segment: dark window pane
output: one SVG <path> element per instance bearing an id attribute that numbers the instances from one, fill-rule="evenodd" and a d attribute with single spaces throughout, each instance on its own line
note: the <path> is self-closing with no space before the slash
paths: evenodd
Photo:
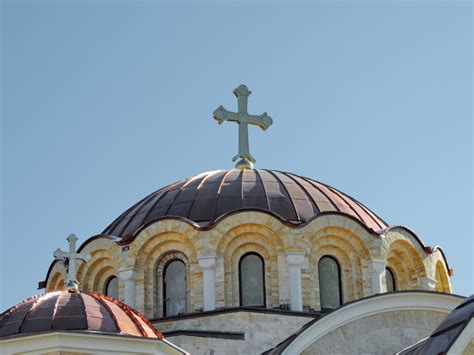
<path id="1" fill-rule="evenodd" d="M 394 276 L 392 272 L 388 267 L 386 270 L 386 280 L 387 292 L 392 292 L 396 290 L 395 281 L 395 280 Z"/>
<path id="2" fill-rule="evenodd" d="M 240 262 L 240 272 L 241 306 L 265 306 L 264 275 L 264 264 L 262 258 L 255 254 L 248 254 L 243 256 Z"/>
<path id="3" fill-rule="evenodd" d="M 106 295 L 113 298 L 117 299 L 118 297 L 118 278 L 114 276 L 109 279 L 106 285 L 105 292 Z"/>
<path id="4" fill-rule="evenodd" d="M 331 309 L 338 308 L 341 304 L 340 275 L 339 266 L 336 260 L 330 257 L 326 256 L 320 259 L 318 267 L 319 275 L 320 296 L 321 308 L 324 309 Z"/>
<path id="5" fill-rule="evenodd" d="M 186 299 L 186 268 L 184 263 L 180 260 L 174 260 L 167 265 L 164 275 L 164 310 L 166 316 L 176 315 L 181 313 L 185 313 L 187 308 Z"/>

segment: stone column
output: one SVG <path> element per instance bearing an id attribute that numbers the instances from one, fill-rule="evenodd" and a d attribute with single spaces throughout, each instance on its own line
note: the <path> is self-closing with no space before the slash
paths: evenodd
<path id="1" fill-rule="evenodd" d="M 384 282 L 385 278 L 386 263 L 383 261 L 373 261 L 369 266 L 371 273 L 372 293 L 375 294 L 386 292 L 386 286 Z"/>
<path id="2" fill-rule="evenodd" d="M 198 260 L 199 264 L 203 270 L 203 300 L 204 304 L 203 307 L 204 311 L 213 310 L 216 308 L 216 294 L 215 277 L 216 257 L 210 256 L 206 256 L 204 257 L 199 257 Z"/>
<path id="3" fill-rule="evenodd" d="M 301 274 L 301 267 L 304 261 L 304 253 L 300 252 L 288 252 L 287 255 L 287 260 L 289 267 L 289 276 L 290 298 L 290 309 L 293 311 L 302 311 L 302 297 Z"/>
<path id="4" fill-rule="evenodd" d="M 436 287 L 436 281 L 433 279 L 427 276 L 421 278 L 421 286 L 423 290 L 431 291 L 435 291 Z"/>
<path id="5" fill-rule="evenodd" d="M 136 279 L 137 273 L 136 269 L 132 268 L 122 269 L 118 270 L 120 278 L 124 284 L 124 302 L 132 308 L 136 308 Z"/>

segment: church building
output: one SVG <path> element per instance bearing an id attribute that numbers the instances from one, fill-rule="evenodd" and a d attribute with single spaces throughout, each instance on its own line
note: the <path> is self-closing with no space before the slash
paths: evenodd
<path id="1" fill-rule="evenodd" d="M 453 272 L 441 248 L 424 244 L 414 231 L 402 225 L 392 225 L 353 197 L 323 182 L 291 172 L 254 168 L 255 160 L 249 151 L 248 126 L 255 125 L 266 131 L 272 124 L 272 118 L 266 113 L 254 115 L 248 113 L 247 102 L 251 93 L 244 84 L 233 90 L 238 102 L 238 112 L 231 112 L 220 105 L 213 114 L 218 123 L 235 122 L 239 129 L 239 148 L 234 169 L 209 171 L 178 180 L 153 192 L 126 210 L 100 233 L 85 239 L 76 252 L 86 261 L 78 262 L 74 277 L 79 286 L 83 304 L 106 304 L 104 313 L 123 311 L 134 322 L 138 316 L 144 330 L 139 337 L 155 337 L 162 340 L 163 353 L 186 353 L 207 355 L 228 354 L 410 354 L 433 354 L 432 349 L 443 349 L 444 353 L 474 354 L 474 300 L 452 294 L 450 278 Z M 41 305 L 69 290 L 71 262 L 57 251 L 40 287 L 50 296 Z M 452 323 L 437 329 L 454 309 Z M 0 320 L 0 332 L 9 312 Z M 112 309 L 109 304 L 120 305 Z"/>

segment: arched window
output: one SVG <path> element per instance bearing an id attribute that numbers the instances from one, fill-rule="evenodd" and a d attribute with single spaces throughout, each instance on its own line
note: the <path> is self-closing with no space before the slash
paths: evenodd
<path id="1" fill-rule="evenodd" d="M 318 266 L 320 297 L 320 301 L 321 309 L 333 309 L 337 308 L 341 305 L 342 301 L 340 270 L 338 262 L 332 257 L 328 256 L 325 256 L 320 259 Z"/>
<path id="2" fill-rule="evenodd" d="M 117 299 L 118 297 L 118 278 L 115 276 L 111 276 L 107 281 L 105 287 L 105 295 Z"/>
<path id="3" fill-rule="evenodd" d="M 240 298 L 240 306 L 265 307 L 265 291 L 264 268 L 264 262 L 262 257 L 254 252 L 243 255 L 239 262 L 239 276 Z"/>
<path id="4" fill-rule="evenodd" d="M 186 313 L 187 309 L 187 298 L 186 275 L 186 267 L 184 261 L 177 259 L 173 259 L 164 267 L 163 286 L 163 298 L 164 302 L 163 309 L 164 316 L 171 316 Z"/>
<path id="5" fill-rule="evenodd" d="M 386 284 L 387 292 L 391 292 L 396 291 L 396 284 L 394 275 L 391 269 L 390 268 L 386 268 Z"/>

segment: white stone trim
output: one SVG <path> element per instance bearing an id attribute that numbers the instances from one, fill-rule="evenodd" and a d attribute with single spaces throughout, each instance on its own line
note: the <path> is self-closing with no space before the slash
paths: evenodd
<path id="1" fill-rule="evenodd" d="M 369 265 L 371 273 L 372 294 L 378 294 L 386 292 L 386 285 L 384 284 L 386 268 L 387 264 L 383 261 L 377 261 L 373 260 Z"/>
<path id="2" fill-rule="evenodd" d="M 452 355 L 463 354 L 464 351 L 469 344 L 469 343 L 474 341 L 474 319 L 471 319 L 467 326 L 464 329 L 461 334 L 456 340 L 449 350 L 447 354 L 448 355 Z"/>
<path id="3" fill-rule="evenodd" d="M 304 261 L 304 253 L 300 252 L 287 252 L 287 259 L 289 267 L 289 276 L 290 298 L 290 307 L 292 311 L 303 311 L 302 302 L 302 293 L 301 272 L 301 268 Z"/>
<path id="4" fill-rule="evenodd" d="M 214 310 L 216 307 L 216 293 L 215 274 L 216 264 L 217 258 L 213 256 L 203 256 L 197 258 L 200 266 L 203 270 L 203 295 L 204 311 Z"/>
<path id="5" fill-rule="evenodd" d="M 448 314 L 457 306 L 462 302 L 461 298 L 451 295 L 432 292 L 394 292 L 396 293 L 383 294 L 359 300 L 342 307 L 327 315 L 317 321 L 296 337 L 288 347 L 283 351 L 282 355 L 290 355 L 299 354 L 320 338 L 333 330 L 353 321 L 366 317 L 377 314 L 394 311 L 411 310 L 420 310 L 441 312 Z"/>
<path id="6" fill-rule="evenodd" d="M 136 306 L 136 286 L 137 270 L 133 268 L 129 268 L 127 269 L 122 269 L 118 270 L 120 280 L 122 280 L 124 285 L 124 303 L 135 309 Z"/>
<path id="7" fill-rule="evenodd" d="M 84 332 L 60 332 L 52 332 L 7 338 L 0 340 L 0 346 L 2 354 L 6 355 L 22 353 L 39 354 L 53 352 L 65 352 L 104 354 L 130 354 L 134 353 L 147 354 L 189 354 L 168 341 L 164 340 L 114 335 L 93 334 Z"/>

